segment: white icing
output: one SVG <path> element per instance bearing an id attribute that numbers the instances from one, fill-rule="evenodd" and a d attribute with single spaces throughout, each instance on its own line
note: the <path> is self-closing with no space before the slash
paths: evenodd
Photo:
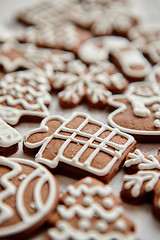
<path id="1" fill-rule="evenodd" d="M 1 119 L 0 120 L 0 147 L 9 147 L 20 142 L 22 137 L 21 136 L 15 128 L 13 128 L 6 123 Z"/>
<path id="2" fill-rule="evenodd" d="M 87 219 L 82 218 L 79 222 L 78 225 L 80 230 L 84 231 L 89 229 L 90 227 L 90 221 Z"/>
<path id="3" fill-rule="evenodd" d="M 22 174 L 19 176 L 19 180 L 21 180 L 21 181 L 27 177 L 27 175 L 26 174 Z"/>
<path id="4" fill-rule="evenodd" d="M 85 196 L 82 201 L 82 205 L 86 207 L 90 206 L 93 202 L 93 200 L 91 196 Z"/>
<path id="5" fill-rule="evenodd" d="M 109 198 L 105 198 L 103 201 L 103 205 L 105 209 L 106 208 L 109 209 L 113 207 L 114 203 L 113 199 L 108 197 Z"/>
<path id="6" fill-rule="evenodd" d="M 113 127 L 115 127 L 127 133 L 139 135 L 159 135 L 160 131 L 155 129 L 156 130 L 142 130 L 123 127 L 120 124 L 122 123 L 117 123 L 114 121 L 114 117 L 119 114 L 123 114 L 127 107 L 127 105 L 123 103 L 117 101 L 122 99 L 126 100 L 131 104 L 133 112 L 134 115 L 142 118 L 142 127 L 143 125 L 143 118 L 148 117 L 151 115 L 151 111 L 155 112 L 154 116 L 154 120 L 152 124 L 154 128 L 155 127 L 158 128 L 159 124 L 159 118 L 160 94 L 159 89 L 157 84 L 152 82 L 147 81 L 145 82 L 132 83 L 129 87 L 124 95 L 118 95 L 110 96 L 108 99 L 108 104 L 117 108 L 116 110 L 109 114 L 108 119 L 109 124 Z M 147 107 L 151 107 L 151 110 L 149 108 Z M 143 94 L 140 93 L 143 91 Z"/>
<path id="7" fill-rule="evenodd" d="M 71 206 L 75 204 L 76 202 L 75 198 L 70 196 L 67 196 L 64 201 L 64 202 L 66 206 Z"/>
<path id="8" fill-rule="evenodd" d="M 140 150 L 137 149 L 133 152 L 135 153 L 129 153 L 128 157 L 130 158 L 126 160 L 125 165 L 127 167 L 137 164 L 138 166 L 139 171 L 135 174 L 129 175 L 125 175 L 124 179 L 125 183 L 124 182 L 125 189 L 131 189 L 131 193 L 133 197 L 138 197 L 140 193 L 141 188 L 144 182 L 147 182 L 145 186 L 145 191 L 148 192 L 152 191 L 159 180 L 160 176 L 160 164 L 158 160 L 152 155 L 150 155 L 146 158 Z"/>
<path id="9" fill-rule="evenodd" d="M 144 58 L 140 51 L 139 51 L 126 39 L 122 37 L 110 36 L 107 36 L 103 37 L 99 37 L 90 39 L 83 43 L 80 47 L 78 51 L 79 58 L 88 63 L 96 63 L 102 61 L 107 60 L 110 53 L 114 55 L 118 61 L 122 69 L 122 72 L 128 76 L 131 77 L 137 78 L 141 78 L 146 77 L 149 73 L 151 69 L 151 67 L 147 60 Z M 143 68 L 138 70 L 130 68 L 133 66 L 139 66 Z M 122 50 L 127 49 L 124 51 Z M 97 45 L 99 44 L 100 46 Z"/>
<path id="10" fill-rule="evenodd" d="M 3 202 L 10 197 L 15 195 L 15 206 L 14 206 L 20 217 L 21 221 L 15 224 L 13 224 L 7 227 L 1 227 L 0 236 L 2 238 L 8 237 L 14 234 L 22 233 L 24 231 L 28 231 L 28 229 L 32 227 L 36 224 L 44 217 L 49 213 L 52 208 L 54 203 L 55 203 L 57 194 L 57 190 L 56 183 L 53 177 L 47 169 L 33 161 L 25 159 L 9 158 L 0 157 L 0 165 L 5 166 L 11 169 L 9 172 L 4 174 L 1 178 L 1 184 L 4 189 L 0 194 L 0 223 L 2 224 L 6 221 L 10 219 L 14 214 L 14 210 L 7 204 Z M 35 178 L 39 178 L 38 179 L 33 192 L 34 202 L 37 210 L 35 214 L 29 215 L 27 210 L 24 205 L 24 193 L 28 185 L 31 181 L 35 179 Z M 14 186 L 11 180 L 19 174 L 20 174 L 22 170 L 22 166 L 29 166 L 33 168 L 33 171 L 26 176 L 17 188 L 15 184 Z M 45 204 L 42 200 L 42 187 L 47 183 L 49 188 L 49 192 Z M 33 205 L 33 202 L 30 204 Z"/>
<path id="11" fill-rule="evenodd" d="M 126 222 L 122 219 L 118 219 L 115 224 L 115 229 L 121 231 L 125 231 L 127 227 Z"/>
<path id="12" fill-rule="evenodd" d="M 48 92 L 50 88 L 48 81 L 43 71 L 38 68 L 34 69 L 15 73 L 11 73 L 5 76 L 3 80 L 0 83 L 0 89 L 1 93 L 0 97 L 0 117 L 11 125 L 15 125 L 19 121 L 20 117 L 25 115 L 34 116 L 44 117 L 50 114 L 49 113 L 46 104 L 49 104 L 51 100 L 50 94 Z M 15 105 L 21 105 L 23 109 L 14 108 Z M 31 104 L 30 102 L 31 98 L 35 100 L 35 102 Z M 6 102 L 8 106 L 3 106 L 1 103 L 3 103 Z M 35 89 L 33 86 L 33 81 L 35 84 Z M 19 95 L 23 94 L 23 98 Z M 40 109 L 40 111 L 36 110 Z"/>
<path id="13" fill-rule="evenodd" d="M 35 158 L 37 162 L 40 162 L 54 168 L 58 165 L 59 161 L 61 161 L 73 166 L 80 168 L 97 175 L 98 176 L 104 176 L 109 173 L 110 169 L 112 168 L 119 158 L 134 141 L 134 138 L 131 136 L 119 131 L 118 129 L 113 129 L 106 125 L 92 119 L 88 115 L 81 113 L 74 113 L 70 118 L 63 122 L 59 128 L 50 136 L 40 142 L 34 143 L 28 143 L 27 138 L 32 134 L 37 132 L 41 132 L 41 128 L 43 129 L 47 120 L 55 119 L 58 117 L 51 117 L 43 122 L 41 123 L 41 127 L 30 132 L 25 137 L 24 144 L 28 147 L 34 148 L 41 145 L 43 146 L 40 149 Z M 47 146 L 53 138 L 59 138 L 65 140 L 64 144 L 60 148 L 56 156 L 53 160 L 49 160 L 43 157 L 43 152 Z M 108 154 L 112 156 L 111 160 L 103 169 L 99 169 L 91 166 L 92 161 L 97 155 L 101 150 L 108 155 Z M 66 148 L 71 141 L 74 141 L 75 143 L 79 143 L 83 146 L 76 155 L 72 158 L 72 162 L 68 157 L 64 157 L 63 153 Z M 77 116 L 83 117 L 84 120 L 77 129 L 66 128 L 66 125 L 70 122 Z M 100 127 L 100 128 L 95 134 L 85 133 L 81 131 L 88 123 L 94 124 Z M 88 147 L 90 147 L 94 149 L 93 153 L 86 159 L 85 163 L 79 162 L 79 159 Z M 118 144 L 111 141 L 112 138 L 117 135 L 117 134 L 125 138 L 126 142 L 124 145 Z M 110 133 L 104 140 L 98 136 L 106 130 L 110 131 Z M 83 137 L 89 138 L 87 142 L 75 138 L 76 135 L 85 136 Z M 60 132 L 65 131 L 72 133 L 70 136 L 61 135 Z M 113 150 L 106 148 L 106 145 L 114 148 L 116 150 Z M 101 144 L 98 145 L 94 144 L 93 141 L 97 141 Z"/>
<path id="14" fill-rule="evenodd" d="M 84 183 L 88 185 L 92 184 L 92 178 L 88 177 L 86 177 L 83 181 Z"/>
<path id="15" fill-rule="evenodd" d="M 106 232 L 106 231 L 108 227 L 108 226 L 107 222 L 103 220 L 100 220 L 97 222 L 95 227 L 98 232 L 103 232 L 101 233 L 105 232 Z"/>

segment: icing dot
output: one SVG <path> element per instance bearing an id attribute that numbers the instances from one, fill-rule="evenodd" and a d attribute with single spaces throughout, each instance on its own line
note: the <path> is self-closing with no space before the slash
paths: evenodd
<path id="1" fill-rule="evenodd" d="M 76 202 L 75 198 L 74 198 L 70 196 L 69 196 L 67 197 L 66 197 L 64 201 L 66 205 L 67 206 L 71 206 L 76 203 Z"/>
<path id="2" fill-rule="evenodd" d="M 27 101 L 32 101 L 33 100 L 33 96 L 31 94 L 27 94 L 25 97 Z"/>
<path id="3" fill-rule="evenodd" d="M 160 120 L 158 119 L 157 118 L 154 122 L 154 126 L 158 128 L 160 127 Z"/>
<path id="4" fill-rule="evenodd" d="M 36 206 L 34 202 L 32 202 L 31 201 L 30 206 L 32 209 L 36 209 Z"/>
<path id="5" fill-rule="evenodd" d="M 19 180 L 21 180 L 25 179 L 27 175 L 26 174 L 22 174 L 19 176 Z"/>
<path id="6" fill-rule="evenodd" d="M 105 221 L 101 220 L 102 221 L 98 221 L 96 224 L 96 227 L 95 227 L 97 231 L 101 232 L 105 232 L 107 230 L 108 226 L 108 225 Z"/>
<path id="7" fill-rule="evenodd" d="M 87 219 L 81 219 L 78 224 L 78 225 L 80 229 L 80 230 L 84 231 L 89 229 L 90 225 L 90 221 Z"/>
<path id="8" fill-rule="evenodd" d="M 113 207 L 114 203 L 113 199 L 108 197 L 107 199 L 106 197 L 103 201 L 103 206 L 108 209 L 109 209 Z"/>
<path id="9" fill-rule="evenodd" d="M 89 177 L 88 177 L 84 179 L 83 183 L 87 184 L 88 185 L 92 184 L 92 179 Z"/>
<path id="10" fill-rule="evenodd" d="M 152 109 L 154 111 L 158 111 L 160 109 L 160 105 L 158 104 L 153 104 Z"/>
<path id="11" fill-rule="evenodd" d="M 87 207 L 93 203 L 93 200 L 91 196 L 85 196 L 82 201 L 82 204 L 86 207 Z"/>
<path id="12" fill-rule="evenodd" d="M 157 111 L 154 115 L 155 118 L 160 118 L 160 111 Z"/>
<path id="13" fill-rule="evenodd" d="M 121 231 L 125 231 L 126 229 L 126 222 L 122 219 L 120 219 L 116 221 L 115 225 L 115 229 Z"/>

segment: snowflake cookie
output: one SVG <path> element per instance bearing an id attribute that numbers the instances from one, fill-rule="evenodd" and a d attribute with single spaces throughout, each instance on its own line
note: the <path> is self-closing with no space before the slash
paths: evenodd
<path id="1" fill-rule="evenodd" d="M 108 100 L 108 104 L 117 109 L 113 111 L 108 115 L 108 123 L 113 127 L 115 127 L 127 133 L 134 135 L 137 140 L 142 141 L 148 141 L 150 142 L 159 141 L 160 129 L 160 92 L 159 87 L 156 83 L 147 81 L 145 82 L 139 82 L 130 84 L 125 94 L 109 96 Z"/>
<path id="2" fill-rule="evenodd" d="M 15 128 L 13 128 L 6 123 L 1 119 L 0 120 L 0 155 L 3 156 L 8 156 L 13 154 L 14 153 L 18 150 L 18 144 L 21 140 L 21 136 Z"/>
<path id="3" fill-rule="evenodd" d="M 126 201 L 133 204 L 138 204 L 148 202 L 152 202 L 153 208 L 153 212 L 156 217 L 160 219 L 160 200 L 159 196 L 160 180 L 160 152 L 158 152 L 158 155 L 154 156 L 151 154 L 146 153 L 142 153 L 139 149 L 135 149 L 134 153 L 129 153 L 124 165 L 126 170 L 129 174 L 124 176 L 124 181 L 123 186 L 121 192 L 121 197 Z"/>
<path id="4" fill-rule="evenodd" d="M 21 44 L 14 40 L 12 41 L 8 41 L 0 45 L 0 67 L 3 71 L 5 73 L 13 72 L 19 70 L 30 69 L 36 67 L 36 65 L 41 63 L 45 61 L 50 57 L 51 53 L 50 51 L 44 49 L 40 49 L 31 44 Z"/>
<path id="5" fill-rule="evenodd" d="M 133 41 L 132 42 L 148 59 L 152 64 L 156 64 L 156 63 L 160 62 L 160 28 L 152 25 L 148 25 L 144 26 L 138 26 L 130 30 L 129 35 L 129 39 Z"/>
<path id="6" fill-rule="evenodd" d="M 114 36 L 107 36 L 103 37 L 98 37 L 90 39 L 83 43 L 80 47 L 78 51 L 78 55 L 81 60 L 87 63 L 96 63 L 101 61 L 105 61 L 109 59 L 116 65 L 128 80 L 133 81 L 139 81 L 144 79 L 149 74 L 151 69 L 151 65 L 149 63 L 139 50 L 137 50 L 135 46 L 128 40 L 126 38 Z"/>
<path id="7" fill-rule="evenodd" d="M 112 192 L 112 188 L 108 185 L 105 185 L 99 181 L 95 179 L 90 177 L 83 178 L 74 185 L 69 185 L 65 194 L 63 195 L 59 204 L 57 207 L 56 211 L 51 217 L 49 221 L 52 227 L 47 231 L 48 238 L 45 239 L 50 240 L 63 239 L 67 240 L 71 239 L 76 240 L 87 240 L 96 239 L 109 240 L 113 239 L 120 240 L 135 240 L 135 227 L 132 221 L 124 214 L 124 209 L 121 200 Z"/>
<path id="8" fill-rule="evenodd" d="M 68 175 L 77 177 L 81 176 L 92 175 L 106 182 L 110 181 L 115 175 L 129 151 L 133 151 L 135 148 L 136 142 L 133 137 L 118 130 L 119 129 L 114 129 L 91 118 L 86 114 L 80 113 L 76 113 L 66 120 L 64 118 L 56 116 L 51 116 L 44 119 L 41 123 L 40 128 L 32 130 L 24 136 L 24 152 L 28 154 L 36 154 L 35 161 L 43 164 L 52 169 L 54 169 Z"/>
<path id="9" fill-rule="evenodd" d="M 24 238 L 25 233 L 29 235 L 39 227 L 50 217 L 50 213 L 54 210 L 57 204 L 58 200 L 58 185 L 54 177 L 46 168 L 39 164 L 33 161 L 25 159 L 12 158 L 8 158 L 0 157 L 0 223 L 0 239 L 11 239 L 16 238 L 20 239 Z"/>
<path id="10" fill-rule="evenodd" d="M 21 118 L 26 121 L 26 120 L 33 121 L 44 118 L 49 115 L 47 107 L 51 101 L 51 97 L 48 91 L 50 90 L 50 86 L 46 77 L 43 71 L 38 68 L 29 70 L 23 71 L 7 74 L 0 82 L 0 117 L 9 124 L 14 125 L 18 123 Z"/>
<path id="11" fill-rule="evenodd" d="M 126 36 L 128 35 L 128 31 L 138 23 L 138 19 L 136 15 L 132 13 L 131 13 L 130 9 L 126 7 L 126 5 L 115 2 L 111 4 L 102 4 L 93 2 L 91 3 L 87 3 L 87 1 L 81 1 L 80 3 L 76 5 L 75 10 L 72 15 L 72 21 L 76 23 L 78 25 L 84 28 L 89 28 L 91 31 L 95 36 L 114 35 L 115 33 L 122 36 Z"/>
<path id="12" fill-rule="evenodd" d="M 54 55 L 51 61 L 43 65 L 43 69 L 44 69 L 53 89 L 59 91 L 58 95 L 60 106 L 64 108 L 71 107 L 75 107 L 85 99 L 89 104 L 90 106 L 99 108 L 106 106 L 108 96 L 110 96 L 111 92 L 116 93 L 121 93 L 127 88 L 128 82 L 117 70 L 113 64 L 108 61 L 97 64 L 93 64 L 88 66 L 79 60 L 71 60 L 71 55 L 63 55 L 58 54 L 57 57 Z"/>

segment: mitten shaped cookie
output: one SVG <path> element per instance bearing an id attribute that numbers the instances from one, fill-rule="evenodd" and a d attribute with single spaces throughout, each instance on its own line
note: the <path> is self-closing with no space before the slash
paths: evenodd
<path id="1" fill-rule="evenodd" d="M 76 113 L 66 120 L 64 118 L 56 116 L 52 116 L 44 119 L 39 128 L 31 131 L 24 136 L 24 152 L 31 154 L 36 154 L 35 161 L 39 162 L 52 169 L 58 170 L 58 172 L 78 178 L 84 176 L 92 175 L 106 182 L 110 181 L 115 175 L 119 169 L 129 151 L 134 151 L 136 142 L 133 137 L 118 130 L 119 129 L 114 129 L 91 118 L 87 115 L 82 113 Z"/>
<path id="2" fill-rule="evenodd" d="M 139 149 L 135 149 L 134 153 L 129 153 L 124 165 L 126 170 L 129 174 L 124 176 L 124 180 L 123 187 L 121 193 L 121 197 L 126 201 L 133 204 L 138 204 L 142 203 L 149 202 L 152 204 L 153 209 L 153 213 L 156 217 L 160 219 L 160 190 L 159 192 L 160 183 L 159 178 L 160 180 L 160 152 L 155 156 L 151 154 L 146 153 L 142 153 Z"/>

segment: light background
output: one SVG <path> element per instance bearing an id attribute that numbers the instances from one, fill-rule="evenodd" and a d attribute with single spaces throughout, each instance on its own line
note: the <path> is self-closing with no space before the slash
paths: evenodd
<path id="1" fill-rule="evenodd" d="M 146 204 L 141 206 L 131 206 L 125 203 L 125 211 L 135 223 L 137 231 L 137 235 L 138 239 L 143 240 L 160 240 L 160 221 L 157 221 L 152 215 L 151 206 Z M 31 4 L 39 0 L 0 0 L 0 24 L 5 26 L 14 31 L 17 30 L 21 30 L 22 27 L 17 23 L 15 21 L 14 17 L 17 11 L 23 7 Z M 141 16 L 143 25 L 151 23 L 160 27 L 160 12 L 159 14 L 160 6 L 160 0 L 130 0 L 132 8 L 134 12 Z M 59 107 L 56 95 L 53 95 L 53 99 L 51 105 L 49 109 L 51 114 L 62 115 L 60 116 L 68 117 L 73 111 L 77 111 L 89 113 L 92 117 L 105 123 L 107 122 L 107 109 L 103 110 L 95 110 L 91 109 L 86 105 L 81 105 L 72 110 L 63 110 Z M 122 185 L 123 171 L 120 171 L 118 175 L 110 183 L 113 187 L 115 193 L 116 193 L 118 196 Z M 159 144 L 138 144 L 137 147 L 142 150 L 152 153 L 156 154 L 157 150 L 160 146 Z M 23 135 L 29 130 L 35 128 L 40 125 L 35 123 L 32 124 L 22 123 L 15 128 Z M 57 179 L 60 185 L 60 189 L 65 191 L 67 185 L 76 181 L 71 178 L 60 176 L 56 176 Z M 28 157 L 23 154 L 20 144 L 20 149 L 14 156 L 26 158 Z M 40 233 L 40 236 L 32 238 L 32 240 L 39 239 L 39 240 L 44 239 L 44 235 Z"/>

